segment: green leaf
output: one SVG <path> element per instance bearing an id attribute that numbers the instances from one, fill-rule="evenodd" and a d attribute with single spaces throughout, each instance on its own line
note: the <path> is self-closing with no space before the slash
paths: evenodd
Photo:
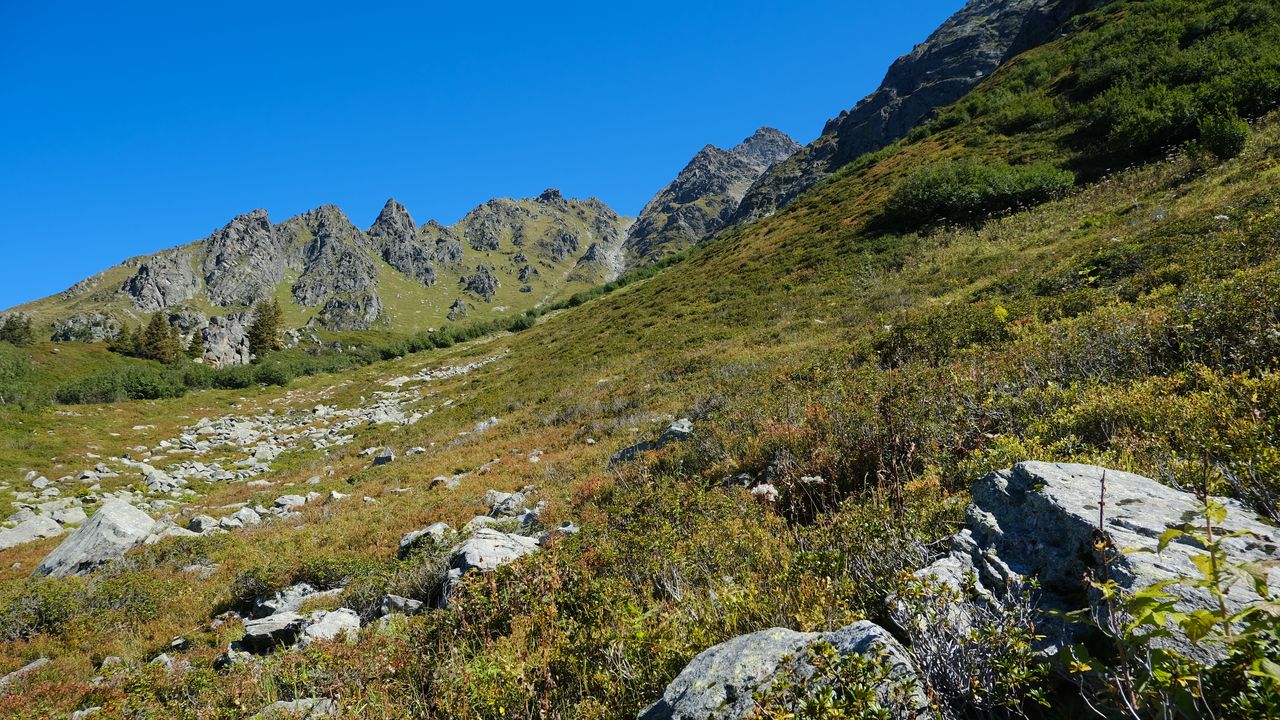
<path id="1" fill-rule="evenodd" d="M 1160 534 L 1157 548 L 1157 552 L 1162 552 L 1168 545 L 1171 541 L 1181 536 L 1186 534 L 1183 530 L 1176 528 L 1169 528 Z"/>

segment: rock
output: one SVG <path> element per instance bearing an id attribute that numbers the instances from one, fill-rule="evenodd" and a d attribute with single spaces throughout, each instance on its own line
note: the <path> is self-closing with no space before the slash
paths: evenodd
<path id="1" fill-rule="evenodd" d="M 764 483 L 753 487 L 750 491 L 752 497 L 763 501 L 767 503 L 773 503 L 777 501 L 780 493 L 774 485 L 768 483 Z"/>
<path id="2" fill-rule="evenodd" d="M 725 150 L 708 145 L 698 152 L 673 180 L 648 202 L 628 231 L 625 242 L 626 253 L 637 264 L 657 259 L 665 254 L 678 251 L 712 235 L 728 224 L 746 192 L 768 168 L 800 150 L 801 146 L 789 137 L 773 128 L 762 127 L 732 150 Z"/>
<path id="3" fill-rule="evenodd" d="M 614 454 L 610 460 L 610 465 L 631 461 L 639 457 L 644 452 L 662 449 L 672 442 L 683 441 L 692 435 L 693 431 L 692 421 L 687 418 L 682 418 L 671 423 L 659 436 L 656 440 L 641 442 L 623 449 Z"/>
<path id="4" fill-rule="evenodd" d="M 303 627 L 297 644 L 297 648 L 304 648 L 315 642 L 336 640 L 340 639 L 355 640 L 360 628 L 360 617 L 354 610 L 344 608 L 332 611 L 319 611 L 310 615 Z"/>
<path id="5" fill-rule="evenodd" d="M 114 318 L 96 311 L 76 314 L 54 323 L 53 332 L 50 339 L 54 342 L 67 342 L 71 341 L 94 342 L 112 340 L 119 336 L 121 329 L 120 323 Z"/>
<path id="6" fill-rule="evenodd" d="M 436 283 L 433 248 L 419 241 L 417 227 L 405 207 L 393 199 L 388 199 L 378 217 L 367 233 L 384 260 L 394 268 L 429 287 Z"/>
<path id="7" fill-rule="evenodd" d="M 101 706 L 93 706 L 78 710 L 71 713 L 70 720 L 82 720 L 94 716 L 102 709 Z"/>
<path id="8" fill-rule="evenodd" d="M 373 457 L 373 465 L 378 466 L 388 464 L 394 461 L 396 458 L 394 451 L 390 448 L 384 448 Z"/>
<path id="9" fill-rule="evenodd" d="M 881 702 L 888 707 L 895 687 L 905 689 L 919 682 L 904 648 L 886 631 L 869 621 L 860 621 L 830 633 L 804 633 L 776 627 L 736 637 L 706 650 L 695 657 L 666 688 L 660 701 L 638 713 L 639 720 L 737 720 L 754 715 L 754 692 L 770 687 L 785 657 L 794 657 L 796 674 L 802 678 L 813 671 L 805 659 L 807 649 L 820 640 L 827 642 L 842 654 L 882 655 L 890 666 L 890 682 L 879 692 Z M 909 695 L 909 707 L 893 717 L 930 718 L 927 700 L 917 687 Z"/>
<path id="10" fill-rule="evenodd" d="M 198 534 L 190 530 L 179 527 L 168 521 L 161 521 L 154 524 L 152 531 L 144 541 L 145 544 L 150 545 L 163 540 L 171 538 L 177 538 L 196 537 Z"/>
<path id="11" fill-rule="evenodd" d="M 144 482 L 147 486 L 148 492 L 155 494 L 166 493 L 178 489 L 179 483 L 165 472 L 155 469 L 151 469 L 144 475 Z"/>
<path id="12" fill-rule="evenodd" d="M 216 657 L 213 663 L 213 670 L 221 672 L 226 671 L 241 665 L 245 665 L 250 664 L 256 661 L 255 656 L 245 650 L 243 646 L 239 641 L 230 643 L 226 652 Z"/>
<path id="13" fill-rule="evenodd" d="M 219 521 L 219 525 L 225 529 L 245 528 L 254 527 L 261 524 L 262 520 L 261 516 L 251 508 L 246 507 L 241 508 L 231 515 L 223 518 Z"/>
<path id="14" fill-rule="evenodd" d="M 187 528 L 192 531 L 201 534 L 209 532 L 219 528 L 219 521 L 211 516 L 205 515 L 198 515 L 191 518 L 188 522 Z"/>
<path id="15" fill-rule="evenodd" d="M 41 516 L 32 516 L 10 529 L 0 531 L 0 551 L 38 540 L 57 536 L 62 534 L 63 530 L 59 523 L 52 518 Z"/>
<path id="16" fill-rule="evenodd" d="M 235 217 L 225 226 L 203 241 L 206 252 L 202 268 L 208 297 L 213 304 L 221 306 L 237 305 L 248 306 L 271 296 L 276 286 L 285 279 L 285 274 L 292 263 L 289 256 L 291 249 L 273 227 L 265 210 L 259 209 Z"/>
<path id="17" fill-rule="evenodd" d="M 417 614 L 423 610 L 425 606 L 423 602 L 392 594 L 389 594 L 384 597 L 380 607 L 380 615 L 384 616 L 394 614 L 412 615 Z"/>
<path id="18" fill-rule="evenodd" d="M 367 240 L 336 206 L 327 205 L 287 220 L 276 228 L 286 238 L 288 243 L 302 245 L 302 273 L 292 287 L 293 300 L 306 307 L 321 307 L 316 320 L 330 330 L 367 330 L 381 316 L 382 304 L 377 291 L 377 267 L 367 247 Z"/>
<path id="19" fill-rule="evenodd" d="M 248 339 L 249 314 L 243 313 L 236 315 L 218 316 L 210 318 L 207 325 L 200 331 L 204 348 L 203 360 L 213 366 L 218 367 L 247 364 L 252 360 Z"/>
<path id="20" fill-rule="evenodd" d="M 307 501 L 303 496 L 291 494 L 282 496 L 276 499 L 274 503 L 274 507 L 279 509 L 286 510 L 305 505 Z"/>
<path id="21" fill-rule="evenodd" d="M 465 573 L 473 570 L 490 571 L 535 551 L 539 548 L 536 540 L 523 536 L 502 532 L 489 528 L 478 528 L 473 535 L 454 549 L 450 559 L 450 566 Z"/>
<path id="22" fill-rule="evenodd" d="M 0 691 L 2 691 L 10 685 L 24 676 L 36 671 L 50 662 L 49 658 L 39 658 L 24 666 L 0 678 Z"/>
<path id="23" fill-rule="evenodd" d="M 519 514 L 523 509 L 527 501 L 526 492 L 532 488 L 526 488 L 512 494 L 491 489 L 487 491 L 484 501 L 489 507 L 491 517 L 511 517 Z"/>
<path id="24" fill-rule="evenodd" d="M 462 299 L 458 297 L 451 305 L 447 315 L 447 319 L 452 322 L 466 318 L 468 313 L 466 302 Z"/>
<path id="25" fill-rule="evenodd" d="M 492 269 L 484 264 L 478 264 L 473 274 L 462 278 L 460 282 L 465 290 L 477 296 L 487 302 L 491 301 L 496 294 L 500 284 Z"/>
<path id="26" fill-rule="evenodd" d="M 54 511 L 49 515 L 53 520 L 62 525 L 71 524 L 79 524 L 83 522 L 87 519 L 87 515 L 83 509 L 79 507 L 72 507 Z M 0 541 L 0 545 L 4 544 Z"/>
<path id="27" fill-rule="evenodd" d="M 261 618 L 280 613 L 297 611 L 305 600 L 319 595 L 320 591 L 308 583 L 302 582 L 291 586 L 280 591 L 268 598 L 256 600 L 251 610 L 252 617 Z"/>
<path id="28" fill-rule="evenodd" d="M 411 551 L 425 540 L 441 543 L 453 532 L 451 526 L 444 522 L 437 522 L 423 529 L 409 532 L 404 535 L 399 542 L 398 557 L 405 558 Z"/>
<path id="29" fill-rule="evenodd" d="M 263 618 L 247 620 L 244 623 L 245 634 L 240 643 L 247 652 L 264 653 L 281 646 L 289 647 L 295 643 L 305 621 L 304 617 L 294 612 L 280 612 Z"/>
<path id="30" fill-rule="evenodd" d="M 1124 590 L 1133 591 L 1180 577 L 1199 577 L 1193 558 L 1204 553 L 1190 537 L 1177 538 L 1160 553 L 1155 553 L 1159 536 L 1168 529 L 1203 524 L 1195 518 L 1201 507 L 1196 497 L 1134 474 L 1091 466 L 1060 463 L 1026 462 L 989 474 L 975 485 L 965 528 L 952 538 L 950 553 L 916 574 L 961 588 L 969 574 L 976 578 L 978 593 L 1002 593 L 1015 589 L 1024 578 L 1038 577 L 1041 587 L 1039 604 L 1047 609 L 1080 610 L 1085 600 L 1085 574 L 1098 572 L 1100 562 L 1093 546 L 1104 474 L 1106 481 L 1104 527 L 1117 550 L 1138 549 L 1144 552 L 1118 554 L 1108 573 Z M 1236 501 L 1218 498 L 1228 512 L 1215 532 L 1232 563 L 1268 561 L 1280 556 L 1280 529 L 1274 528 Z M 1216 609 L 1216 604 L 1206 592 L 1183 585 L 1171 585 L 1167 589 L 1179 597 L 1182 609 Z M 1230 613 L 1258 601 L 1251 590 L 1238 582 L 1229 588 L 1224 600 Z M 1272 593 L 1280 592 L 1280 568 L 1271 568 L 1268 582 Z M 1173 637 L 1172 646 L 1192 651 L 1184 637 Z"/>
<path id="31" fill-rule="evenodd" d="M 107 501 L 85 522 L 36 567 L 35 574 L 56 577 L 87 573 L 102 564 L 121 557 L 129 550 L 145 541 L 150 534 L 155 523 L 147 514 L 124 502 L 112 499 Z"/>
<path id="32" fill-rule="evenodd" d="M 338 710 L 337 704 L 334 700 L 325 698 L 305 698 L 291 701 L 278 701 L 266 706 L 250 720 L 312 720 L 316 718 L 332 717 L 336 715 Z"/>
<path id="33" fill-rule="evenodd" d="M 137 271 L 121 287 L 121 291 L 127 295 L 137 309 L 146 312 L 155 312 L 184 302 L 194 297 L 199 288 L 199 281 L 194 268 L 194 257 L 190 246 L 164 251 L 147 257 L 139 262 Z"/>

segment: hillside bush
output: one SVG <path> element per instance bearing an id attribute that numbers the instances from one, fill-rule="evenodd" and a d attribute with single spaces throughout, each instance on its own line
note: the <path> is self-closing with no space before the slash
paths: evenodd
<path id="1" fill-rule="evenodd" d="M 1248 141 L 1251 131 L 1248 123 L 1235 116 L 1216 115 L 1200 120 L 1199 131 L 1202 145 L 1219 160 L 1225 160 L 1238 156 L 1244 149 Z"/>
<path id="2" fill-rule="evenodd" d="M 967 159 L 945 163 L 921 170 L 909 176 L 891 195 L 884 208 L 884 218 L 892 224 L 904 229 L 913 229 L 939 222 L 970 223 L 1060 197 L 1070 190 L 1074 183 L 1074 174 L 1047 164 L 1011 166 L 1000 163 L 986 164 Z"/>

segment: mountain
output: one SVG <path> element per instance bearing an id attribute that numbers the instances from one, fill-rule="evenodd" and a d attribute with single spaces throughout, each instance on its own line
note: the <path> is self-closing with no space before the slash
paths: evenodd
<path id="1" fill-rule="evenodd" d="M 709 144 L 697 153 L 675 178 L 646 204 L 627 234 L 625 245 L 629 264 L 636 265 L 647 263 L 709 237 L 728 223 L 747 189 L 772 166 L 800 149 L 799 144 L 780 131 L 763 126 L 732 149 L 725 150 Z"/>
<path id="2" fill-rule="evenodd" d="M 1064 22 L 1109 0 L 970 0 L 924 41 L 892 64 L 878 89 L 854 106 L 826 122 L 821 136 L 784 161 L 777 163 L 753 183 L 742 199 L 732 219 L 735 224 L 753 221 L 772 214 L 849 162 L 900 139 L 939 108 L 957 101 L 1015 54 L 1040 45 L 1060 33 Z"/>
<path id="3" fill-rule="evenodd" d="M 283 301 L 288 324 L 334 331 L 381 329 L 404 331 L 424 328 L 466 315 L 474 318 L 521 311 L 571 294 L 617 276 L 627 221 L 597 199 L 566 199 L 557 190 L 548 190 L 535 199 L 493 199 L 471 210 L 451 228 L 430 220 L 419 227 L 405 206 L 390 198 L 370 228 L 363 232 L 337 207 L 329 204 L 274 224 L 264 209 L 242 214 L 202 240 L 131 260 L 79 283 L 59 295 L 15 308 L 67 337 L 66 327 L 117 327 L 120 322 L 140 322 L 145 315 L 162 311 L 183 320 L 186 335 L 222 325 L 230 318 L 240 325 L 254 302 L 275 297 Z M 223 363 L 229 358 L 216 354 L 210 360 Z"/>

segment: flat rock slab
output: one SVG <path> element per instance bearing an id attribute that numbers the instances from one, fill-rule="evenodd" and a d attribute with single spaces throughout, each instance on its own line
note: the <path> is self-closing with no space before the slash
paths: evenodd
<path id="1" fill-rule="evenodd" d="M 64 531 L 57 521 L 49 517 L 41 516 L 34 516 L 23 521 L 13 528 L 5 530 L 0 530 L 0 550 L 4 550 L 41 539 L 58 536 Z"/>
<path id="2" fill-rule="evenodd" d="M 251 718 L 251 720 L 309 720 L 336 716 L 338 708 L 335 700 L 324 698 L 305 698 L 291 701 L 278 701 L 267 706 Z"/>
<path id="3" fill-rule="evenodd" d="M 845 656 L 854 654 L 882 656 L 889 665 L 890 682 L 882 689 L 882 701 L 888 703 L 894 688 L 916 684 L 915 692 L 907 692 L 911 707 L 903 708 L 902 717 L 929 718 L 927 701 L 919 691 L 917 677 L 905 650 L 887 631 L 868 621 L 860 621 L 830 633 L 806 633 L 776 627 L 732 638 L 697 655 L 667 687 L 661 699 L 638 715 L 638 720 L 739 720 L 754 716 L 754 693 L 770 686 L 776 678 L 780 666 L 787 657 L 796 657 L 797 680 L 814 672 L 806 660 L 808 647 L 824 640 Z"/>
<path id="4" fill-rule="evenodd" d="M 151 533 L 155 523 L 146 513 L 122 501 L 108 500 L 83 524 L 66 538 L 35 570 L 35 574 L 56 577 L 84 574 L 107 562 L 120 558 L 131 549 L 144 542 Z"/>
<path id="5" fill-rule="evenodd" d="M 296 641 L 305 621 L 304 617 L 293 612 L 282 612 L 264 618 L 244 621 L 245 634 L 241 642 L 244 649 L 252 652 L 263 653 L 281 646 L 292 646 Z"/>
<path id="6" fill-rule="evenodd" d="M 473 536 L 456 547 L 451 558 L 451 567 L 458 569 L 465 573 L 473 570 L 490 571 L 540 549 L 536 539 L 481 527 L 476 530 Z"/>

